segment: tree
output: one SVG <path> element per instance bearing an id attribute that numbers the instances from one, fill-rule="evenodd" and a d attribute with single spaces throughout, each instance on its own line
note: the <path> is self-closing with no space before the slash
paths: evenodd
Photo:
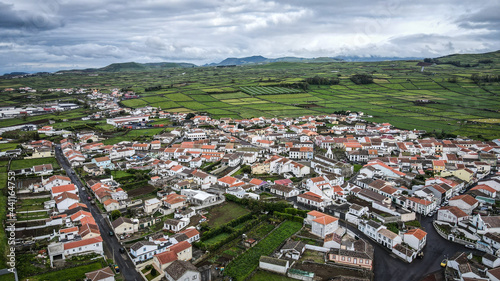
<path id="1" fill-rule="evenodd" d="M 115 220 L 121 216 L 121 212 L 118 210 L 113 210 L 110 215 L 111 215 L 111 219 L 114 221 Z"/>
<path id="2" fill-rule="evenodd" d="M 191 112 L 192 113 L 188 113 L 186 116 L 185 120 L 189 120 L 194 117 L 195 117 L 195 114 Z"/>
<path id="3" fill-rule="evenodd" d="M 373 78 L 371 75 L 367 74 L 355 74 L 350 77 L 351 81 L 358 85 L 361 84 L 368 84 L 373 83 Z"/>

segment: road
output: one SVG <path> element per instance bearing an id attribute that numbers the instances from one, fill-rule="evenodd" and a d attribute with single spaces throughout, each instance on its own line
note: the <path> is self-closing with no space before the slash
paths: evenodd
<path id="1" fill-rule="evenodd" d="M 104 242 L 105 252 L 111 253 L 114 257 L 115 262 L 119 267 L 121 273 L 125 280 L 130 281 L 142 281 L 143 279 L 141 275 L 136 271 L 134 263 L 130 260 L 126 254 L 121 254 L 118 250 L 122 247 L 115 235 L 111 236 L 109 234 L 112 230 L 105 221 L 105 219 L 98 209 L 97 205 L 92 205 L 87 198 L 87 192 L 83 189 L 83 185 L 79 178 L 74 173 L 71 167 L 62 154 L 61 150 L 58 148 L 61 146 L 57 146 L 56 151 L 56 158 L 62 167 L 69 176 L 74 184 L 78 186 L 81 202 L 87 205 L 99 228 Z"/>
<path id="2" fill-rule="evenodd" d="M 374 248 L 374 269 L 375 281 L 418 281 L 428 274 L 435 272 L 441 269 L 440 264 L 443 259 L 452 257 L 455 253 L 460 251 L 473 252 L 480 255 L 482 252 L 469 249 L 462 245 L 447 240 L 443 238 L 437 233 L 432 224 L 434 217 L 430 217 L 417 215 L 417 219 L 421 222 L 422 227 L 427 233 L 427 244 L 424 248 L 424 257 L 421 259 L 416 259 L 410 264 L 403 261 L 390 252 L 384 247 L 370 239 L 354 226 L 342 222 L 341 226 L 348 228 L 359 236 L 372 244 Z M 295 204 L 297 208 L 303 209 L 307 209 L 300 205 L 296 204 L 296 200 L 290 200 Z"/>

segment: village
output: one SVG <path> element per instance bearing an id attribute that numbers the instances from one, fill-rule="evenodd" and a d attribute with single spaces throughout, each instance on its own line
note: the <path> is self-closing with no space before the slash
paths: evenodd
<path id="1" fill-rule="evenodd" d="M 426 131 L 397 129 L 388 123 L 373 123 L 360 112 L 291 118 L 212 119 L 209 115 L 167 112 L 153 107 L 131 109 L 119 107 L 114 98 L 124 96 L 117 90 L 108 95 L 95 91 L 88 94 L 91 107 L 103 110 L 85 118 L 108 116 L 105 123 L 124 130 L 139 131 L 157 127 L 158 132 L 139 141 L 125 140 L 106 145 L 106 137 L 90 129 L 74 131 L 59 130 L 49 125 L 28 127 L 47 139 L 25 142 L 21 148 L 3 153 L 16 161 L 37 160 L 38 165 L 13 170 L 17 180 L 16 192 L 18 199 L 15 221 L 16 241 L 21 251 L 34 242 L 43 245 L 37 259 L 49 261 L 50 271 L 62 270 L 76 257 L 111 259 L 101 268 L 84 274 L 90 280 L 130 280 L 119 275 L 136 276 L 142 280 L 218 280 L 230 277 L 240 280 L 258 275 L 270 278 L 279 275 L 301 280 L 365 280 L 374 280 L 376 265 L 373 248 L 382 249 L 387 258 L 410 265 L 417 259 L 432 259 L 423 252 L 430 244 L 441 242 L 428 239 L 429 232 L 437 233 L 441 239 L 460 245 L 464 251 L 430 262 L 445 269 L 446 275 L 461 280 L 499 280 L 500 272 L 500 176 L 498 172 L 500 140 L 480 141 L 462 138 L 442 139 L 426 136 Z M 169 120 L 169 125 L 151 125 L 157 120 Z M 420 222 L 431 219 L 432 226 L 425 229 Z M 54 135 L 63 139 L 56 142 L 49 140 Z"/>

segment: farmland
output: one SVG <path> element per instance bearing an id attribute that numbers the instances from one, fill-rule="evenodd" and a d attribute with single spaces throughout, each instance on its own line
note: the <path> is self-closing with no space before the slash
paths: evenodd
<path id="1" fill-rule="evenodd" d="M 258 267 L 259 259 L 262 255 L 270 255 L 283 241 L 302 228 L 302 223 L 286 221 L 272 232 L 255 246 L 251 248 L 228 264 L 226 271 L 226 274 L 238 280 L 243 280 Z"/>
<path id="2" fill-rule="evenodd" d="M 117 87 L 122 87 L 139 92 L 140 98 L 121 101 L 124 106 L 135 108 L 148 106 L 160 107 L 163 111 L 207 113 L 215 118 L 228 117 L 232 118 L 271 117 L 295 117 L 305 115 L 323 115 L 345 110 L 365 112 L 366 121 L 387 122 L 402 129 L 419 129 L 468 136 L 474 138 L 491 139 L 500 137 L 500 112 L 500 86 L 499 82 L 478 82 L 471 79 L 472 75 L 500 75 L 500 52 L 480 55 L 457 55 L 440 58 L 443 63 L 426 67 L 423 71 L 416 61 L 344 62 L 312 63 L 300 63 L 282 62 L 259 65 L 251 65 L 228 68 L 199 67 L 191 68 L 175 68 L 146 72 L 103 73 L 96 77 L 75 73 L 53 76 L 20 78 L 15 80 L 0 80 L 0 89 L 13 85 L 28 86 L 42 90 L 57 85 L 61 87 L 77 87 L 90 84 L 104 91 Z M 307 89 L 299 89 L 297 85 L 314 76 L 326 78 L 338 78 L 338 85 L 308 85 Z M 17 93 L 9 93 L 0 97 L 0 104 L 11 105 L 26 102 Z M 355 84 L 350 78 L 352 74 L 370 74 L 373 78 L 373 84 Z M 64 113 L 53 118 L 77 118 L 89 111 L 80 109 L 72 114 Z M 453 65 L 447 61 L 459 61 L 472 65 L 467 68 Z M 36 98 L 55 99 L 55 93 L 49 95 L 35 94 Z M 6 125 L 24 123 L 19 119 L 6 120 Z M 49 118 L 35 115 L 24 122 Z M 478 63 L 481 58 L 491 59 L 493 63 Z M 145 89 L 152 86 L 160 86 L 157 90 L 145 92 Z M 431 102 L 418 104 L 416 100 L 427 100 Z M 118 138 L 108 143 L 119 141 Z"/>

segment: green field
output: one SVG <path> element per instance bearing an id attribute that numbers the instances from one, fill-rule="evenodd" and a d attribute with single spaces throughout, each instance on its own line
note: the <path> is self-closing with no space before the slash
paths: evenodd
<path id="1" fill-rule="evenodd" d="M 52 165 L 54 169 L 58 169 L 59 165 L 56 159 L 52 157 L 49 157 L 45 158 L 26 159 L 20 160 L 13 160 L 11 163 L 11 170 L 16 170 L 21 169 L 30 168 L 36 165 L 48 164 L 52 164 Z"/>
<path id="2" fill-rule="evenodd" d="M 242 206 L 232 202 L 227 202 L 220 205 L 216 206 L 208 210 L 210 212 L 206 216 L 208 220 L 209 227 L 216 227 L 247 214 L 251 212 Z"/>
<path id="3" fill-rule="evenodd" d="M 284 241 L 302 228 L 302 224 L 297 222 L 285 221 L 276 229 L 263 239 L 255 246 L 251 248 L 241 255 L 229 263 L 225 270 L 225 274 L 234 278 L 237 280 L 245 280 L 258 266 L 260 257 L 269 255 Z"/>
<path id="4" fill-rule="evenodd" d="M 250 281 L 266 281 L 270 280 L 277 281 L 290 281 L 295 280 L 297 279 L 290 278 L 279 274 L 261 270 L 258 270 L 253 276 L 248 279 Z"/>
<path id="5" fill-rule="evenodd" d="M 38 275 L 28 277 L 30 281 L 36 281 L 57 280 L 72 281 L 81 280 L 85 279 L 85 273 L 97 270 L 102 268 L 101 262 L 95 262 L 90 264 L 61 270 Z"/>
<path id="6" fill-rule="evenodd" d="M 15 80 L 0 80 L 0 89 L 14 86 L 27 86 L 42 90 L 32 96 L 45 101 L 60 99 L 73 101 L 85 95 L 64 96 L 59 93 L 42 94 L 43 90 L 52 87 L 73 87 L 90 84 L 105 91 L 115 88 L 127 88 L 140 94 L 141 98 L 122 101 L 122 105 L 134 108 L 148 106 L 159 107 L 165 111 L 207 113 L 214 118 L 229 117 L 233 118 L 270 117 L 295 117 L 305 115 L 322 115 L 347 110 L 364 112 L 367 121 L 388 122 L 399 128 L 443 132 L 480 139 L 500 138 L 500 82 L 472 81 L 472 75 L 500 75 L 500 51 L 477 55 L 456 55 L 439 58 L 439 64 L 427 67 L 422 72 L 416 61 L 344 62 L 324 62 L 320 60 L 316 63 L 281 62 L 259 65 L 248 65 L 232 68 L 197 67 L 193 68 L 173 68 L 142 72 L 105 72 L 96 77 L 72 73 L 53 76 L 20 78 Z M 56 127 L 72 129 L 75 125 L 85 127 L 85 123 L 75 123 L 79 118 L 91 114 L 92 110 L 82 108 L 74 111 L 17 119 L 2 120 L 2 124 L 6 126 L 39 120 L 56 119 Z M 19 93 L 9 92 L 0 96 L 0 106 L 23 104 L 27 97 Z M 316 76 L 329 79 L 334 77 L 340 79 L 337 85 L 309 85 L 303 88 L 299 87 L 306 79 Z M 354 74 L 371 74 L 374 83 L 361 85 L 354 84 L 349 78 Z M 432 102 L 427 104 L 418 104 L 414 102 L 423 98 Z M 144 92 L 151 86 L 160 86 L 159 90 Z M 128 139 L 124 137 L 106 143 L 113 143 Z M 482 63 L 483 59 L 491 59 L 492 63 Z M 68 123 L 61 122 L 65 118 L 74 120 Z M 460 60 L 460 66 L 449 64 Z M 97 125 L 89 123 L 90 127 Z"/>

